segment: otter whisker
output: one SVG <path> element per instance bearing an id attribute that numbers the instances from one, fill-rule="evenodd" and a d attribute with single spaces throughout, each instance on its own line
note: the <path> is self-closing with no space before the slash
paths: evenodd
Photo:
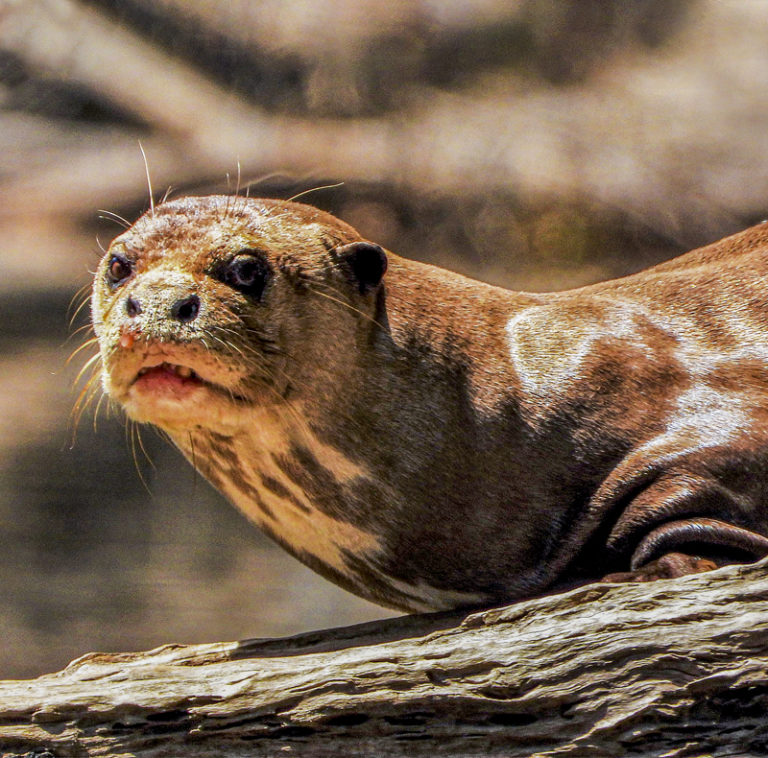
<path id="1" fill-rule="evenodd" d="M 73 330 L 67 341 L 80 333 L 84 331 L 92 331 L 93 328 L 91 323 L 86 323 L 77 328 L 78 329 Z"/>
<path id="2" fill-rule="evenodd" d="M 245 358 L 245 354 L 242 349 L 233 343 L 229 342 L 223 338 L 213 334 L 208 334 L 212 339 L 218 342 L 222 345 L 228 350 L 232 350 L 238 353 L 241 357 Z"/>
<path id="3" fill-rule="evenodd" d="M 237 169 L 235 190 L 233 194 L 228 194 L 225 209 L 225 219 L 232 218 L 236 208 L 240 188 L 241 174 L 241 165 L 239 159 L 237 161 Z M 231 193 L 230 175 L 227 171 L 226 178 L 228 191 Z"/>
<path id="4" fill-rule="evenodd" d="M 135 432 L 136 434 L 136 422 L 129 420 L 126 426 L 126 441 L 130 443 L 130 447 L 135 469 L 144 488 L 151 497 L 152 493 L 148 485 L 141 469 L 137 452 L 136 447 Z"/>
<path id="5" fill-rule="evenodd" d="M 98 415 L 103 402 L 106 396 L 102 391 L 96 406 L 94 410 L 93 423 L 93 427 L 94 433 L 97 433 L 97 427 Z"/>
<path id="6" fill-rule="evenodd" d="M 89 303 L 89 297 L 84 297 L 79 303 L 68 319 L 68 329 L 71 330 L 75 320 L 84 307 Z M 92 324 L 88 323 L 78 328 L 74 333 L 76 334 L 84 328 L 91 328 Z M 68 316 L 72 305 L 72 302 L 68 311 Z"/>
<path id="7" fill-rule="evenodd" d="M 318 191 L 329 189 L 337 188 L 342 186 L 346 183 L 342 182 L 314 187 L 303 191 L 289 198 L 286 202 L 295 202 L 297 199 Z"/>
<path id="8" fill-rule="evenodd" d="M 104 309 L 103 318 L 106 319 L 109 317 L 113 310 L 116 306 L 118 302 L 118 299 L 115 299 L 109 303 Z"/>
<path id="9" fill-rule="evenodd" d="M 253 370 L 258 372 L 260 377 L 265 380 L 268 387 L 277 394 L 284 404 L 289 401 L 273 387 L 274 377 L 271 372 L 276 372 L 282 375 L 288 386 L 301 386 L 306 387 L 305 383 L 298 382 L 294 379 L 280 366 L 266 366 L 260 363 L 253 363 L 251 366 Z M 249 357 L 261 358 L 260 351 L 250 346 L 246 345 L 239 346 L 213 334 L 208 335 L 226 348 L 236 352 L 244 358 Z M 225 328 L 222 330 L 237 334 L 234 330 L 229 330 Z M 303 423 L 303 419 L 297 418 L 299 420 Z"/>
<path id="10" fill-rule="evenodd" d="M 100 361 L 101 357 L 100 353 L 96 353 L 87 360 L 81 368 L 76 377 L 73 384 L 77 384 L 83 376 L 86 371 L 94 367 L 94 363 L 95 364 Z"/>
<path id="11" fill-rule="evenodd" d="M 274 210 L 268 210 L 262 217 L 263 221 L 262 224 L 262 228 L 268 229 L 271 224 L 274 224 L 282 220 L 290 217 L 290 213 L 286 211 L 276 214 Z"/>
<path id="12" fill-rule="evenodd" d="M 164 430 L 154 425 L 150 425 L 149 429 L 161 439 L 165 442 L 172 444 L 172 439 L 168 433 Z"/>
<path id="13" fill-rule="evenodd" d="M 274 366 L 268 367 L 254 362 L 251 366 L 253 370 L 257 371 L 262 379 L 266 380 L 263 385 L 267 387 L 281 402 L 281 404 L 286 405 L 292 413 L 295 420 L 302 424 L 306 423 L 295 408 L 292 407 L 287 399 L 273 386 L 274 379 L 269 370 L 276 370 L 282 374 L 289 385 L 295 383 L 287 373 L 279 367 Z M 246 355 L 241 348 L 213 334 L 207 335 L 229 349 L 233 350 L 245 358 Z M 258 351 L 252 348 L 249 348 L 248 354 L 252 356 L 259 356 Z M 230 391 L 233 401 L 236 400 L 234 393 Z"/>
<path id="14" fill-rule="evenodd" d="M 250 336 L 256 339 L 259 344 L 259 350 L 252 348 L 254 354 L 258 354 L 260 351 L 262 354 L 275 355 L 286 355 L 285 351 L 280 347 L 278 345 L 277 341 L 271 339 L 258 332 L 253 332 L 251 335 L 251 330 L 247 330 Z"/>
<path id="15" fill-rule="evenodd" d="M 244 199 L 249 199 L 249 193 L 251 188 L 257 185 L 265 182 L 271 179 L 278 178 L 289 178 L 289 175 L 282 171 L 274 171 L 264 174 L 255 179 L 250 180 L 241 186 L 239 188 L 245 190 Z"/>
<path id="16" fill-rule="evenodd" d="M 141 434 L 141 429 L 137 424 L 136 429 L 136 435 L 140 449 L 151 468 L 156 470 L 156 466 L 145 448 Z"/>
<path id="17" fill-rule="evenodd" d="M 113 221 L 117 223 L 121 226 L 126 229 L 130 228 L 132 224 L 126 219 L 122 216 L 112 211 L 105 209 L 97 209 L 97 213 L 106 215 L 98 217 L 105 220 L 109 220 Z"/>
<path id="18" fill-rule="evenodd" d="M 75 357 L 77 355 L 82 351 L 92 346 L 98 342 L 98 338 L 92 337 L 87 340 L 80 345 L 72 351 L 67 359 L 66 358 L 65 365 L 70 364 Z"/>
<path id="19" fill-rule="evenodd" d="M 155 207 L 150 174 L 147 157 L 142 144 L 139 140 L 139 146 L 143 159 L 145 168 L 147 184 L 149 196 L 151 216 L 155 217 Z"/>
<path id="20" fill-rule="evenodd" d="M 297 424 L 298 428 L 308 429 L 309 427 L 307 421 L 290 402 L 290 401 L 279 392 L 270 384 L 266 384 L 267 388 L 278 398 L 279 402 L 277 406 L 278 412 L 285 410 L 289 412 L 292 418 Z"/>
<path id="21" fill-rule="evenodd" d="M 188 434 L 189 445 L 190 449 L 190 455 L 193 471 L 193 492 L 196 492 L 198 477 L 198 469 L 197 458 L 194 439 L 191 430 Z"/>
<path id="22" fill-rule="evenodd" d="M 70 412 L 70 423 L 74 434 L 79 427 L 80 422 L 84 414 L 93 401 L 99 393 L 103 396 L 99 382 L 99 374 L 95 371 L 81 389 L 76 399 Z"/>
<path id="23" fill-rule="evenodd" d="M 260 353 L 267 353 L 273 355 L 283 354 L 282 348 L 277 347 L 277 341 L 265 335 L 261 332 L 251 327 L 246 327 L 244 331 L 252 338 L 255 338 L 259 344 L 259 350 L 251 346 L 247 346 L 251 355 L 259 355 Z M 232 334 L 238 334 L 233 331 Z"/>
<path id="24" fill-rule="evenodd" d="M 309 288 L 309 291 L 314 294 L 324 297 L 343 306 L 365 318 L 369 321 L 383 330 L 386 331 L 385 327 L 379 322 L 374 319 L 374 318 L 348 303 L 347 303 L 340 299 L 315 289 Z"/>
<path id="25" fill-rule="evenodd" d="M 93 284 L 89 283 L 79 288 L 71 298 L 67 310 L 67 317 L 69 317 L 73 304 L 80 299 L 78 310 L 82 305 L 83 303 L 87 303 L 90 299 L 90 290 Z M 73 319 L 70 317 L 70 324 Z"/>
<path id="26" fill-rule="evenodd" d="M 217 325 L 216 330 L 237 336 L 242 336 L 241 332 L 244 331 L 251 337 L 255 337 L 260 343 L 260 347 L 264 348 L 263 352 L 280 353 L 280 349 L 274 347 L 278 342 L 253 327 L 244 326 L 235 312 L 226 306 L 225 304 L 221 303 L 221 309 L 232 317 L 232 321 L 241 325 L 241 331 L 235 329 L 224 325 Z M 249 346 L 254 356 L 259 352 Z M 212 333 L 208 332 L 209 336 Z"/>
<path id="27" fill-rule="evenodd" d="M 70 444 L 70 450 L 75 445 L 78 428 L 83 415 L 88 407 L 99 392 L 100 388 L 96 382 L 99 376 L 95 370 L 92 375 L 81 389 L 70 412 L 70 418 L 69 420 L 72 433 Z"/>

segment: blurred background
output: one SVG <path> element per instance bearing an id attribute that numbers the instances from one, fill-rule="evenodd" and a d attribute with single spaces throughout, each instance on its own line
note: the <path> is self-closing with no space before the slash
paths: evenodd
<path id="1" fill-rule="evenodd" d="M 150 461 L 133 457 L 122 419 L 87 413 L 73 434 L 74 379 L 88 354 L 65 359 L 86 338 L 87 307 L 68 322 L 99 255 L 120 229 L 104 210 L 134 220 L 149 204 L 140 140 L 145 150 L 156 196 L 225 192 L 249 185 L 250 194 L 284 198 L 322 186 L 304 199 L 345 218 L 366 236 L 401 254 L 436 263 L 509 288 L 539 290 L 571 287 L 634 271 L 762 220 L 768 215 L 768 20 L 764 3 L 745 0 L 234 0 L 0 0 L 0 678 L 27 677 L 54 670 L 87 651 L 144 649 L 168 642 L 211 641 L 277 635 L 383 617 L 389 613 L 330 586 L 267 541 L 152 432 L 143 434 Z"/>

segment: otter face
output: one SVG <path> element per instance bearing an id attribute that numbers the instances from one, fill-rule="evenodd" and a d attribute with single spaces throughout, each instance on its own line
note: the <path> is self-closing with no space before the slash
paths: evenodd
<path id="1" fill-rule="evenodd" d="M 351 339 L 363 308 L 371 308 L 372 296 L 384 273 L 386 258 L 379 247 L 362 241 L 352 228 L 317 209 L 292 203 L 216 196 L 178 200 L 161 205 L 112 242 L 96 272 L 92 297 L 93 326 L 100 343 L 103 389 L 136 421 L 153 423 L 171 433 L 202 428 L 230 434 L 247 423 L 247 411 L 283 402 L 288 394 L 301 393 L 308 385 L 303 366 L 332 358 L 335 348 Z"/>

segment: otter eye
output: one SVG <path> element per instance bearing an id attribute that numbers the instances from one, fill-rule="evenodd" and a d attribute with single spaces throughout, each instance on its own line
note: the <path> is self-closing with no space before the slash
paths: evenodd
<path id="1" fill-rule="evenodd" d="M 110 259 L 107 268 L 107 278 L 111 284 L 117 284 L 130 276 L 133 270 L 132 263 L 122 256 L 115 254 Z"/>
<path id="2" fill-rule="evenodd" d="M 269 266 L 260 256 L 249 254 L 240 254 L 228 262 L 221 273 L 221 278 L 224 283 L 241 292 L 255 298 L 261 297 L 269 275 Z"/>

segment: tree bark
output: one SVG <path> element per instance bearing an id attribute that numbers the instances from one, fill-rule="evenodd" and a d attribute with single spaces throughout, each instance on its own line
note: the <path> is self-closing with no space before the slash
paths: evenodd
<path id="1" fill-rule="evenodd" d="M 644 585 L 589 585 L 567 592 L 480 612 L 415 616 L 300 635 L 292 638 L 190 646 L 170 645 L 146 653 L 88 654 L 61 671 L 35 680 L 0 682 L 0 750 L 4 755 L 99 756 L 437 756 L 748 756 L 768 753 L 768 579 L 765 562 Z"/>

